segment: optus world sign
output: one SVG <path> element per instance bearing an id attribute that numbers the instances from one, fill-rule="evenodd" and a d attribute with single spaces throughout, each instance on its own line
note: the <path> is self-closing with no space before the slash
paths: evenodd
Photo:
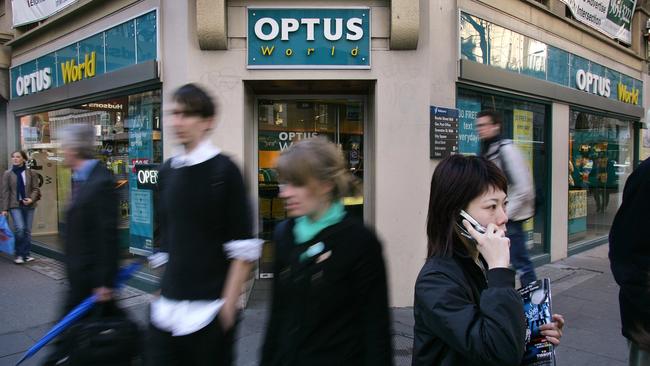
<path id="1" fill-rule="evenodd" d="M 304 69 L 319 68 L 370 68 L 370 8 L 248 8 L 248 68 L 300 68 Z"/>

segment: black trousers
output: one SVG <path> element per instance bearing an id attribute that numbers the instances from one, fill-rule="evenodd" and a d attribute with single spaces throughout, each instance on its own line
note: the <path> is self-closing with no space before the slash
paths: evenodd
<path id="1" fill-rule="evenodd" d="M 150 324 L 147 339 L 145 361 L 145 365 L 150 366 L 229 366 L 233 365 L 234 353 L 233 349 L 235 326 L 224 332 L 217 316 L 209 325 L 194 333 L 183 336 L 173 336 L 168 332 L 161 330 Z"/>

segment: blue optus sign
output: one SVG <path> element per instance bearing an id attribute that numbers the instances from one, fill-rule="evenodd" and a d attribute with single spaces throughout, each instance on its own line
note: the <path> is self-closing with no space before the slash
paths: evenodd
<path id="1" fill-rule="evenodd" d="M 142 15 L 45 55 L 11 68 L 11 100 L 24 96 L 55 88 L 137 64 L 157 59 L 157 38 L 158 34 L 157 11 L 153 10 Z"/>
<path id="2" fill-rule="evenodd" d="M 370 8 L 344 8 L 340 9 L 322 8 L 248 8 L 248 68 L 299 68 L 306 69 L 327 68 L 331 69 L 348 68 L 357 68 L 366 69 L 370 68 Z"/>

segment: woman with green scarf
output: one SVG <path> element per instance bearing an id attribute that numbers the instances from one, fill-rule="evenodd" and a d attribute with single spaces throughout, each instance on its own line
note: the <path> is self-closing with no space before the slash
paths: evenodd
<path id="1" fill-rule="evenodd" d="M 386 275 L 381 245 L 377 238 L 361 221 L 346 214 L 342 201 L 344 197 L 355 194 L 358 186 L 354 178 L 347 170 L 343 156 L 336 146 L 325 139 L 318 137 L 297 142 L 279 157 L 277 167 L 281 182 L 280 197 L 284 199 L 289 219 L 277 226 L 274 235 L 276 246 L 273 283 L 273 296 L 261 362 L 263 366 L 308 365 L 313 366 L 328 365 L 371 365 L 376 366 L 393 365 Z"/>

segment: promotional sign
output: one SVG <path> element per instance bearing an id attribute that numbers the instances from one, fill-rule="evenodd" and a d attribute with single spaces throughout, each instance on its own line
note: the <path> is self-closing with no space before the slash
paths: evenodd
<path id="1" fill-rule="evenodd" d="M 522 154 L 528 166 L 530 172 L 532 177 L 533 171 L 533 112 L 524 110 L 514 109 L 513 112 L 513 141 Z M 523 223 L 522 228 L 526 236 L 526 243 L 530 248 L 534 243 L 534 218 L 530 218 Z"/>
<path id="2" fill-rule="evenodd" d="M 570 10 L 575 18 L 579 21 L 603 33 L 611 38 L 619 40 L 627 44 L 631 44 L 631 23 L 637 0 L 561 0 Z"/>
<path id="3" fill-rule="evenodd" d="M 442 108 L 432 106 L 430 109 L 430 158 L 434 159 L 438 159 L 446 157 L 452 154 L 458 153 L 459 125 L 458 116 L 459 114 L 457 109 Z"/>
<path id="4" fill-rule="evenodd" d="M 365 8 L 248 8 L 248 68 L 370 68 L 370 8 Z"/>
<path id="5" fill-rule="evenodd" d="M 77 2 L 77 0 L 12 0 L 13 26 L 15 27 L 39 21 L 49 17 L 54 14 Z"/>
<path id="6" fill-rule="evenodd" d="M 143 170 L 139 170 L 140 166 L 148 166 L 137 164 L 151 162 L 153 158 L 152 119 L 153 107 L 149 104 L 130 103 L 128 109 L 129 117 L 125 122 L 129 129 L 129 159 L 134 165 L 133 169 L 129 174 L 130 202 L 130 252 L 141 255 L 145 255 L 153 251 L 153 233 L 154 229 L 153 204 L 153 192 L 150 187 L 154 180 L 157 184 L 157 173 L 150 172 L 144 176 Z M 144 185 L 139 181 L 142 177 Z"/>
<path id="7" fill-rule="evenodd" d="M 461 98 L 457 98 L 457 105 L 459 116 L 459 130 L 458 135 L 459 153 L 467 155 L 478 155 L 480 151 L 480 140 L 475 126 L 476 120 L 476 115 L 481 111 L 481 103 L 479 99 Z"/>

